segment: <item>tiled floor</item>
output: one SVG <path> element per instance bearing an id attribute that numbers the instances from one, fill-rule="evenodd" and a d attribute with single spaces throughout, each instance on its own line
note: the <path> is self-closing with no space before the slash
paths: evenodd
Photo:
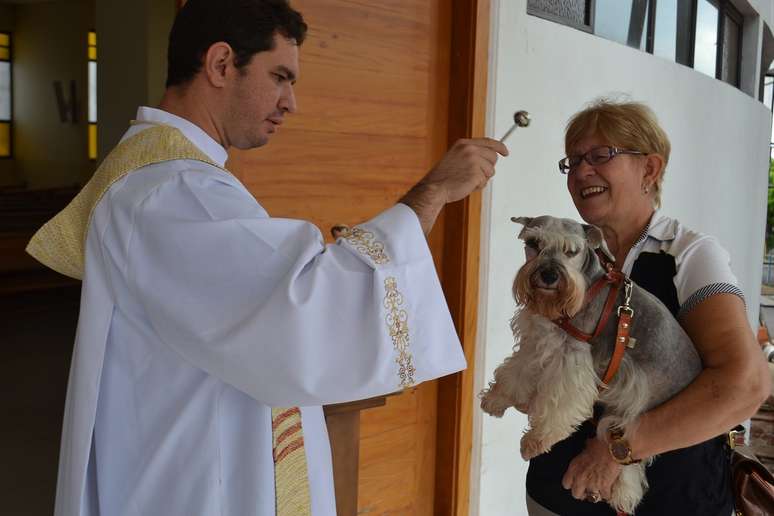
<path id="1" fill-rule="evenodd" d="M 68 291 L 40 292 L 0 297 L 0 344 L 2 352 L 0 363 L 0 405 L 3 409 L 0 428 L 0 496 L 3 505 L 0 515 L 49 516 L 53 513 L 54 498 L 62 420 L 68 373 L 78 311 L 78 288 Z"/>

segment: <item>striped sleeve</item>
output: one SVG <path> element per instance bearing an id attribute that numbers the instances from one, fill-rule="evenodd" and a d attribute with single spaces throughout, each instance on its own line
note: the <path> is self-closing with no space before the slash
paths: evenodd
<path id="1" fill-rule="evenodd" d="M 692 233 L 685 235 L 691 241 L 677 253 L 677 272 L 674 279 L 680 307 L 678 317 L 683 317 L 708 298 L 718 294 L 730 294 L 738 296 L 745 303 L 744 295 L 730 266 L 730 258 L 728 253 L 714 237 Z"/>

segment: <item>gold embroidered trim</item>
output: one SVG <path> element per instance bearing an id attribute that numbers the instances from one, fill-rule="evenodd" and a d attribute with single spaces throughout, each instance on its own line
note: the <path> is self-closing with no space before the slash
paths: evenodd
<path id="1" fill-rule="evenodd" d="M 375 240 L 375 235 L 371 232 L 355 227 L 345 232 L 341 236 L 355 247 L 361 253 L 369 257 L 377 264 L 385 264 L 391 262 L 384 249 L 384 244 Z"/>
<path id="2" fill-rule="evenodd" d="M 272 418 L 272 443 L 274 463 L 275 485 L 275 510 L 276 516 L 309 516 L 311 512 L 311 502 L 308 481 L 308 470 L 304 445 L 302 419 L 299 407 L 284 408 L 274 406 L 271 410 Z"/>
<path id="3" fill-rule="evenodd" d="M 168 161 L 184 159 L 202 161 L 229 173 L 214 162 L 190 141 L 177 129 L 167 125 L 160 124 L 144 130 L 118 144 L 105 159 L 85 186 L 67 206 L 37 231 L 28 244 L 26 250 L 29 254 L 48 267 L 62 274 L 78 279 L 83 279 L 85 246 L 92 214 L 104 195 L 115 183 L 131 172 L 148 165 Z"/>
<path id="4" fill-rule="evenodd" d="M 414 377 L 415 369 L 413 365 L 413 358 L 409 350 L 410 341 L 406 311 L 401 306 L 404 302 L 403 296 L 398 290 L 396 277 L 387 277 L 384 282 L 386 291 L 384 306 L 388 310 L 386 321 L 395 349 L 398 353 L 396 360 L 399 367 L 400 386 L 404 388 L 411 387 L 415 382 Z"/>

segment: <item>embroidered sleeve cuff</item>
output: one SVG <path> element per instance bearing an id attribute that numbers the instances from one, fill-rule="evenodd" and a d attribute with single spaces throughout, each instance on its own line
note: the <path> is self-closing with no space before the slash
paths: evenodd
<path id="1" fill-rule="evenodd" d="M 726 283 L 715 283 L 701 288 L 691 295 L 681 307 L 677 318 L 682 318 L 695 308 L 695 307 L 708 298 L 716 294 L 727 293 L 738 296 L 746 306 L 743 292 L 737 286 Z"/>
<path id="2" fill-rule="evenodd" d="M 429 250 L 428 246 L 417 217 L 412 209 L 402 204 L 397 204 L 391 208 L 381 213 L 372 219 L 348 230 L 338 239 L 338 244 L 349 246 L 374 266 L 395 266 L 427 259 L 432 259 Z"/>

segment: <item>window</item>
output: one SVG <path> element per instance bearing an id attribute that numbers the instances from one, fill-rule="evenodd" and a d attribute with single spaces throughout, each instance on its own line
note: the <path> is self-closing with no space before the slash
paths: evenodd
<path id="1" fill-rule="evenodd" d="M 718 25 L 719 13 L 717 7 L 707 0 L 699 0 L 697 5 L 695 39 L 694 50 L 694 67 L 695 69 L 713 77 L 716 75 L 717 57 Z"/>
<path id="2" fill-rule="evenodd" d="M 694 55 L 694 68 L 706 74 L 738 87 L 740 82 L 739 74 L 741 53 L 743 18 L 728 0 L 698 0 L 697 4 Z"/>
<path id="3" fill-rule="evenodd" d="M 11 34 L 0 32 L 0 158 L 10 158 L 12 155 L 12 111 L 12 57 Z"/>
<path id="4" fill-rule="evenodd" d="M 590 32 L 592 18 L 591 14 L 592 4 L 592 0 L 528 0 L 527 7 L 528 13 L 540 17 L 579 28 Z"/>
<path id="5" fill-rule="evenodd" d="M 88 34 L 88 46 L 87 50 L 88 60 L 88 156 L 90 160 L 97 160 L 97 41 L 96 32 L 90 31 Z"/>
<path id="6" fill-rule="evenodd" d="M 774 285 L 774 127 L 773 125 L 770 143 L 770 163 L 768 179 L 767 214 L 765 234 L 765 247 L 763 279 L 763 283 L 767 285 Z M 774 112 L 774 76 L 767 74 L 763 75 L 762 100 L 764 104 L 769 110 Z"/>
<path id="7" fill-rule="evenodd" d="M 743 18 L 728 0 L 528 0 L 528 13 L 588 31 L 606 39 L 612 40 L 685 65 L 735 86 L 739 88 Z"/>
<path id="8" fill-rule="evenodd" d="M 655 24 L 653 30 L 653 48 L 652 53 L 657 56 L 672 60 L 691 67 L 693 36 L 692 38 L 693 16 L 693 0 L 657 0 L 655 7 Z"/>
<path id="9" fill-rule="evenodd" d="M 631 47 L 646 50 L 646 41 L 649 11 L 649 0 L 595 0 L 594 33 L 606 39 L 613 40 Z"/>
<path id="10" fill-rule="evenodd" d="M 719 52 L 719 60 L 721 71 L 721 80 L 738 87 L 740 83 L 740 70 L 743 18 L 735 11 L 729 10 L 724 13 L 723 22 L 721 29 L 721 39 L 722 43 Z"/>

